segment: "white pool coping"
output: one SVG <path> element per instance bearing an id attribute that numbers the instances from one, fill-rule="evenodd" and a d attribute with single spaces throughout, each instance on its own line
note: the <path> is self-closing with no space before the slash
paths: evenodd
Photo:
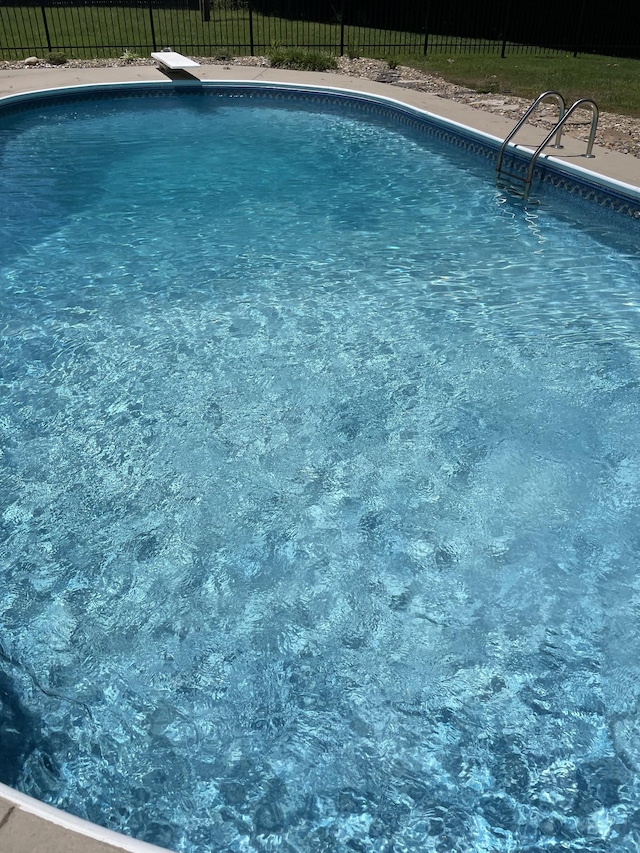
<path id="1" fill-rule="evenodd" d="M 0 784 L 0 803 L 8 803 L 20 812 L 34 816 L 49 824 L 93 840 L 130 853 L 167 853 L 166 849 L 121 834 L 77 817 L 57 808 L 50 806 L 1 783 Z M 9 824 L 4 818 L 0 823 L 0 850 L 4 853 L 13 853 L 11 848 L 7 849 L 3 842 L 3 828 Z M 38 842 L 37 853 L 45 853 L 46 849 L 46 838 Z M 96 847 L 94 853 L 99 853 L 100 848 Z M 36 853 L 35 847 L 32 853 Z"/>

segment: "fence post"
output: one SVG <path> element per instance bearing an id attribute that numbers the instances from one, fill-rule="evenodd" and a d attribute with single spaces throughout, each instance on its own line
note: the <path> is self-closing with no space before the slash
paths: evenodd
<path id="1" fill-rule="evenodd" d="M 254 57 L 254 40 L 253 17 L 253 13 L 251 0 L 249 0 L 248 4 L 249 24 L 250 48 L 250 55 Z"/>
<path id="2" fill-rule="evenodd" d="M 345 25 L 344 21 L 345 13 L 345 0 L 341 0 L 340 23 L 340 56 L 344 56 L 344 31 Z"/>
<path id="3" fill-rule="evenodd" d="M 41 6 L 41 10 L 47 43 L 48 51 L 51 52 L 52 48 L 51 40 L 49 31 L 47 18 L 46 16 L 45 5 Z"/>
<path id="4" fill-rule="evenodd" d="M 426 57 L 428 49 L 429 25 L 429 8 L 430 10 L 429 0 L 426 0 L 425 9 L 425 33 L 423 53 Z"/>
<path id="5" fill-rule="evenodd" d="M 501 54 L 501 58 L 505 59 L 506 45 L 508 38 L 508 30 L 510 22 L 511 0 L 507 0 L 505 15 L 503 26 L 503 34 Z"/>
<path id="6" fill-rule="evenodd" d="M 153 15 L 152 10 L 152 4 L 151 0 L 150 0 L 149 5 L 149 13 L 151 34 L 152 38 L 153 48 L 154 52 L 157 51 L 157 46 L 155 30 Z"/>
<path id="7" fill-rule="evenodd" d="M 586 0 L 583 0 L 581 7 L 578 24 L 576 32 L 576 39 L 574 45 L 574 49 L 573 54 L 574 58 L 576 58 L 582 43 L 582 33 L 585 9 L 586 4 Z"/>

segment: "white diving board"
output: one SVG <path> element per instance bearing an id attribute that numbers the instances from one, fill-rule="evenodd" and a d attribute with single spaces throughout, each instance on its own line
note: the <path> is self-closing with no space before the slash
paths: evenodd
<path id="1" fill-rule="evenodd" d="M 161 68 L 163 67 L 169 70 L 183 70 L 191 68 L 200 67 L 199 63 L 186 57 L 179 53 L 174 51 L 151 52 L 151 58 L 155 60 Z"/>

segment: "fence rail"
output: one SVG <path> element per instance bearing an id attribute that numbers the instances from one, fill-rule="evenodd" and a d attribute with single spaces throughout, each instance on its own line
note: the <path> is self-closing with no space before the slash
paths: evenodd
<path id="1" fill-rule="evenodd" d="M 597 53 L 614 56 L 640 57 L 640 4 L 629 5 L 627 0 L 611 0 L 605 17 L 590 0 L 541 0 L 536 4 L 522 4 L 512 0 L 490 0 L 482 5 L 473 0 L 324 0 L 5 0 L 0 7 L 0 60 L 11 60 L 48 52 L 60 52 L 80 58 L 117 56 L 127 50 L 143 55 L 166 46 L 198 56 L 263 54 L 275 45 L 327 51 L 334 54 L 388 55 L 439 52 L 484 52 L 488 53 L 545 52 Z"/>

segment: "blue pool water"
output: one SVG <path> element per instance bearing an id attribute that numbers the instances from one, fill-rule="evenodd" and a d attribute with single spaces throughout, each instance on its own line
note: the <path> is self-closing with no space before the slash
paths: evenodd
<path id="1" fill-rule="evenodd" d="M 398 853 L 402 851 L 637 851 L 640 847 L 640 265 L 636 231 L 553 194 L 536 210 L 505 202 L 492 186 L 490 166 L 382 116 L 236 97 L 168 97 L 42 106 L 0 120 L 0 501 L 0 781 L 90 820 L 185 853 L 254 851 Z"/>

